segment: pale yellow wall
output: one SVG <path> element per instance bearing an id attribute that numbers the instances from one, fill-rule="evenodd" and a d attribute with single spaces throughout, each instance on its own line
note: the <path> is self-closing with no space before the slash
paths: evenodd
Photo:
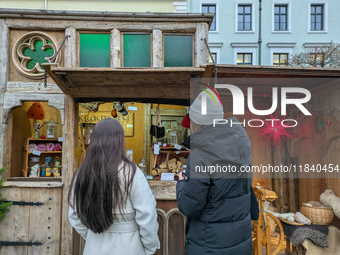
<path id="1" fill-rule="evenodd" d="M 47 10 L 67 10 L 90 11 L 101 11 L 124 12 L 144 12 L 148 11 L 153 12 L 172 12 L 177 9 L 173 6 L 173 0 L 151 0 L 147 1 L 125 0 L 112 1 L 110 0 L 97 1 L 93 0 L 47 0 Z M 8 8 L 31 9 L 45 9 L 45 0 L 0 0 L 0 8 Z"/>

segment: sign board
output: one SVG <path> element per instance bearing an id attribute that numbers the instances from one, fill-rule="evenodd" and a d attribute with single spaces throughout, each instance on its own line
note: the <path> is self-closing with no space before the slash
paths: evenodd
<path id="1" fill-rule="evenodd" d="M 134 113 L 129 111 L 128 115 L 124 116 L 120 114 L 115 119 L 120 122 L 124 130 L 124 136 L 129 137 L 135 136 L 134 135 Z M 82 123 L 91 123 L 95 124 L 101 120 L 109 118 L 113 118 L 109 112 L 92 112 L 85 115 L 79 115 L 79 122 Z"/>

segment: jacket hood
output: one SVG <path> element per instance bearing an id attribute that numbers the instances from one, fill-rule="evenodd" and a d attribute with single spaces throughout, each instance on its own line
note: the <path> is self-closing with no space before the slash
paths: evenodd
<path id="1" fill-rule="evenodd" d="M 190 142 L 190 149 L 195 153 L 190 153 L 195 157 L 202 157 L 207 160 L 207 162 L 225 162 L 238 164 L 240 165 L 251 164 L 251 144 L 248 136 L 243 126 L 238 121 L 236 117 L 228 118 L 228 124 L 222 124 L 210 125 L 203 128 L 189 136 Z M 188 142 L 184 141 L 184 145 Z"/>

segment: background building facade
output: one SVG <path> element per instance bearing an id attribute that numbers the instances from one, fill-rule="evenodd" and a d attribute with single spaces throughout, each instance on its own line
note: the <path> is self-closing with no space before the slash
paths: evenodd
<path id="1" fill-rule="evenodd" d="M 340 10 L 340 2 L 337 0 L 306 0 L 292 1 L 276 0 L 272 1 L 262 0 L 262 44 L 261 65 L 283 65 L 287 62 L 286 59 L 293 53 L 305 51 L 309 48 L 327 45 L 332 41 L 335 43 L 340 43 L 340 35 L 338 25 L 338 14 Z M 214 0 L 191 0 L 188 8 L 190 12 L 212 12 L 216 14 L 215 21 L 210 29 L 209 36 L 209 45 L 212 52 L 216 54 L 217 63 L 228 64 L 248 64 L 257 65 L 259 51 L 258 47 L 259 29 L 259 1 L 236 0 L 232 1 Z"/>

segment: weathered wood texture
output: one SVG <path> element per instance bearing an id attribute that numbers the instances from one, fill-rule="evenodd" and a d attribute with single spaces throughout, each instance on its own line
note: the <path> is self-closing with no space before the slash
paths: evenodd
<path id="1" fill-rule="evenodd" d="M 72 27 L 68 27 L 65 31 L 65 36 L 68 36 L 68 39 L 66 39 L 64 51 L 64 65 L 67 67 L 76 67 L 77 65 L 77 53 L 76 55 L 77 49 L 77 33 L 76 29 Z"/>
<path id="2" fill-rule="evenodd" d="M 119 30 L 115 28 L 111 31 L 110 36 L 111 43 L 110 44 L 110 57 L 111 55 L 110 64 L 111 62 L 110 66 L 115 68 L 117 67 L 121 67 L 122 56 L 121 51 L 121 34 Z"/>
<path id="3" fill-rule="evenodd" d="M 155 255 L 173 255 L 184 254 L 184 238 L 185 234 L 184 229 L 186 217 L 181 213 L 180 213 L 177 207 L 177 202 L 173 200 L 157 200 L 157 208 L 159 228 L 158 234 L 161 245 L 160 249 L 156 251 Z"/>
<path id="4" fill-rule="evenodd" d="M 28 188 L 58 188 L 63 187 L 63 183 L 55 181 L 50 182 L 46 181 L 38 181 L 40 182 L 32 181 L 27 181 L 27 179 L 24 181 L 8 181 L 3 183 L 3 187 L 9 187 Z"/>
<path id="5" fill-rule="evenodd" d="M 57 85 L 53 83 L 47 83 L 47 88 L 44 87 L 44 83 L 42 82 L 26 82 L 14 81 L 12 82 L 7 82 L 6 92 L 16 93 L 17 92 L 39 93 L 52 94 L 61 94 L 63 93 Z"/>
<path id="6" fill-rule="evenodd" d="M 337 164 L 340 168 L 340 160 L 339 156 L 340 146 L 340 118 L 339 120 L 340 112 L 339 106 L 340 94 L 340 89 L 312 98 L 310 102 L 313 109 L 322 109 L 329 113 L 325 115 L 321 114 L 324 118 L 325 121 L 330 121 L 333 123 L 329 126 L 325 125 L 324 130 L 320 133 L 316 133 L 314 129 L 314 121 L 318 114 L 316 114 L 312 117 L 308 117 L 301 127 L 297 140 L 304 138 L 301 143 L 300 149 L 298 152 L 298 163 L 303 166 L 306 164 L 310 167 L 319 164 L 328 168 L 329 164 L 333 164 L 334 168 Z M 325 173 L 322 170 L 321 178 L 305 178 L 318 173 L 310 172 L 306 174 L 299 173 L 299 206 L 303 203 L 311 201 L 319 201 L 320 194 L 326 190 L 324 189 L 331 189 L 338 196 L 340 196 L 339 174 L 335 171 L 332 173 Z M 340 221 L 336 217 L 332 224 L 340 228 Z"/>
<path id="7" fill-rule="evenodd" d="M 12 9 L 6 9 L 1 9 L 0 16 L 4 16 L 7 17 L 11 16 L 21 18 L 21 17 L 38 18 L 45 17 L 46 15 L 57 16 L 55 19 L 61 19 L 65 18 L 70 17 L 70 19 L 74 19 L 78 17 L 83 20 L 99 19 L 104 20 L 112 19 L 121 21 L 134 20 L 141 22 L 142 21 L 148 21 L 159 20 L 171 22 L 175 22 L 178 18 L 187 20 L 187 22 L 211 21 L 214 15 L 210 13 L 199 14 L 195 13 L 179 13 L 175 14 L 171 13 L 163 13 L 141 12 L 111 12 L 107 11 L 103 12 L 95 11 L 80 11 L 50 10 L 40 11 L 42 10 Z"/>
<path id="8" fill-rule="evenodd" d="M 196 23 L 187 23 L 183 20 L 175 23 L 163 22 L 156 21 L 143 23 L 138 22 L 134 21 L 125 22 L 113 21 L 95 21 L 87 22 L 76 20 L 59 20 L 56 22 L 53 20 L 45 19 L 41 20 L 29 19 L 25 18 L 19 19 L 7 18 L 7 23 L 9 28 L 14 29 L 25 29 L 29 27 L 36 30 L 63 30 L 69 27 L 73 27 L 77 30 L 96 31 L 100 30 L 109 32 L 115 28 L 121 31 L 137 31 L 150 32 L 154 29 L 157 29 L 165 31 L 178 32 L 195 32 L 196 28 Z"/>
<path id="9" fill-rule="evenodd" d="M 62 199 L 63 208 L 62 211 L 62 221 L 61 228 L 62 226 L 61 254 L 71 254 L 73 247 L 73 230 L 68 220 L 68 194 L 75 167 L 75 141 L 76 137 L 75 133 L 79 129 L 75 125 L 75 115 L 76 111 L 75 106 L 75 102 L 71 96 L 65 96 L 65 110 L 66 114 L 65 123 L 63 130 L 63 170 L 62 181 L 64 184 Z"/>
<path id="10" fill-rule="evenodd" d="M 176 200 L 176 182 L 172 181 L 149 181 L 149 185 L 153 194 L 157 201 L 158 200 Z"/>
<path id="11" fill-rule="evenodd" d="M 204 70 L 203 68 L 185 67 L 159 68 L 117 68 L 113 69 L 109 68 L 71 68 L 55 67 L 55 65 L 43 64 L 50 76 L 54 79 L 65 94 L 73 96 L 75 98 L 97 98 L 134 99 L 176 99 L 189 100 L 190 96 L 190 78 L 194 76 L 198 77 L 202 77 Z M 161 85 L 162 89 L 159 89 Z"/>
<path id="12" fill-rule="evenodd" d="M 158 29 L 154 29 L 152 32 L 152 51 L 153 51 L 152 55 L 153 59 L 152 64 L 153 62 L 153 67 L 164 67 L 163 48 L 163 38 L 162 31 Z"/>
<path id="13" fill-rule="evenodd" d="M 151 104 L 144 104 L 144 129 L 143 148 L 143 157 L 147 160 L 145 169 L 149 169 L 149 163 L 148 159 L 150 158 L 150 154 L 151 138 L 150 134 L 151 120 L 151 112 L 150 114 L 151 108 Z"/>
<path id="14" fill-rule="evenodd" d="M 209 40 L 208 37 L 208 30 L 209 28 L 207 23 L 198 23 L 197 26 L 195 40 L 195 66 L 198 67 L 202 65 L 206 64 L 210 61 L 209 60 L 208 50 L 205 44 L 204 39 Z"/>
<path id="15" fill-rule="evenodd" d="M 0 48 L 0 118 L 3 119 L 4 109 L 3 111 L 4 97 L 4 93 L 6 88 L 6 84 L 8 76 L 8 44 L 2 42 L 6 42 L 7 42 L 9 37 L 9 30 L 6 24 L 4 19 L 0 19 L 0 43 L 1 41 Z M 0 126 L 0 167 L 3 167 L 5 165 L 3 159 L 4 161 L 4 153 L 5 149 L 4 142 L 5 141 L 4 132 L 7 126 L 7 125 L 3 124 L 1 120 Z M 1 174 L 0 179 L 5 176 L 5 174 Z"/>
<path id="16" fill-rule="evenodd" d="M 19 206 L 15 205 L 11 206 L 10 211 L 0 223 L 0 229 L 6 229 L 6 231 L 0 231 L 0 240 L 3 241 L 41 242 L 42 246 L 20 246 L 0 247 L 0 255 L 16 254 L 29 255 L 45 255 L 49 254 L 51 255 L 60 254 L 60 222 L 61 216 L 61 188 L 29 188 L 7 187 L 2 190 L 4 198 L 10 201 L 25 201 L 40 202 L 45 203 L 41 206 Z"/>

